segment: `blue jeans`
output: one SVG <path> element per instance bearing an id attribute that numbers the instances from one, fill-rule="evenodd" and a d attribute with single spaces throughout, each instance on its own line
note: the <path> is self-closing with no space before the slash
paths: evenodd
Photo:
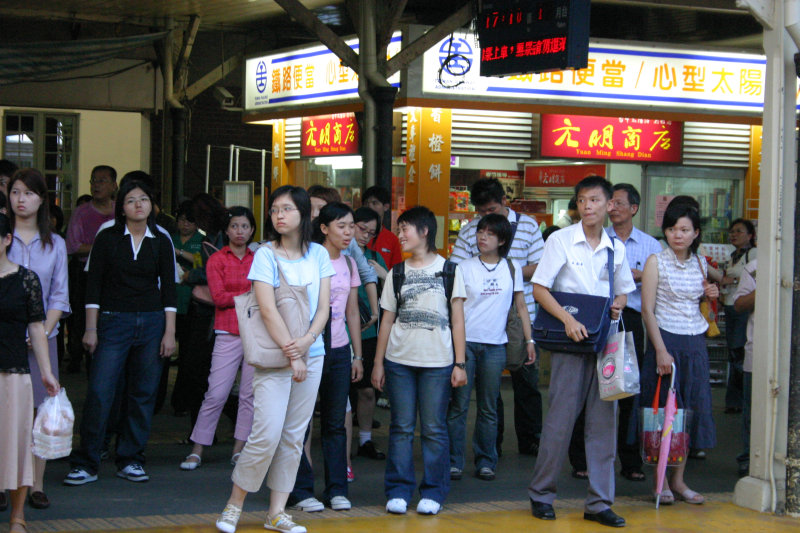
<path id="1" fill-rule="evenodd" d="M 415 473 L 413 457 L 413 441 L 418 411 L 421 424 L 421 444 L 424 467 L 423 478 L 419 488 L 421 497 L 431 499 L 442 505 L 450 489 L 448 451 L 449 447 L 446 420 L 446 415 L 451 389 L 452 366 L 432 368 L 414 367 L 385 360 L 385 388 L 391 407 L 390 433 L 385 476 L 385 492 L 387 499 L 400 498 L 407 502 L 411 500 L 415 486 Z"/>
<path id="2" fill-rule="evenodd" d="M 478 469 L 485 467 L 495 470 L 498 458 L 496 446 L 497 432 L 497 399 L 500 389 L 501 375 L 506 362 L 506 353 L 505 346 L 472 342 L 466 342 L 466 363 L 467 385 L 453 390 L 447 414 L 447 424 L 450 443 L 450 466 L 463 470 L 464 464 L 467 416 L 473 383 L 476 391 L 477 414 L 473 438 L 474 466 Z"/>
<path id="3" fill-rule="evenodd" d="M 325 355 L 319 391 L 320 399 L 320 408 L 321 440 L 324 465 L 325 489 L 323 495 L 323 501 L 327 502 L 335 496 L 348 496 L 346 473 L 347 464 L 346 437 L 344 423 L 351 378 L 351 360 L 349 344 L 341 347 L 332 349 Z M 290 496 L 290 502 L 295 503 L 314 496 L 314 474 L 306 454 L 302 453 L 294 488 Z"/>
<path id="4" fill-rule="evenodd" d="M 116 390 L 122 373 L 127 372 L 127 395 L 123 401 L 125 406 L 125 417 L 122 423 L 122 433 L 117 442 L 116 463 L 119 469 L 133 463 L 145 464 L 144 449 L 149 436 L 157 391 L 163 365 L 159 353 L 165 326 L 165 311 L 147 312 L 101 312 L 98 321 L 98 344 L 92 358 L 86 400 L 84 405 L 80 429 L 80 447 L 74 450 L 70 458 L 71 467 L 81 467 L 93 475 L 99 471 L 101 449 Z"/>

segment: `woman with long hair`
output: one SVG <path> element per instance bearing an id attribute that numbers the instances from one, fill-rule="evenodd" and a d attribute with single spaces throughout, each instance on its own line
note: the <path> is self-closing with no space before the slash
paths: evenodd
<path id="1" fill-rule="evenodd" d="M 253 428 L 232 474 L 233 488 L 226 506 L 216 523 L 218 530 L 227 533 L 235 532 L 247 492 L 258 492 L 265 478 L 270 489 L 270 502 L 264 527 L 269 530 L 291 533 L 306 533 L 306 528 L 295 524 L 285 512 L 286 503 L 294 485 L 301 456 L 304 436 L 312 415 L 322 373 L 324 356 L 323 331 L 329 315 L 331 278 L 335 273 L 327 251 L 318 244 L 311 242 L 311 205 L 307 192 L 299 187 L 287 185 L 277 188 L 269 198 L 267 226 L 268 243 L 256 252 L 249 275 L 266 329 L 287 358 L 287 367 L 280 369 L 256 369 L 253 378 L 254 412 Z M 286 324 L 278 311 L 275 299 L 275 288 L 279 286 L 281 275 L 291 286 L 306 286 L 310 306 L 310 325 L 306 334 L 292 339 Z"/>
<path id="2" fill-rule="evenodd" d="M 80 429 L 80 444 L 70 456 L 71 470 L 64 480 L 66 485 L 80 485 L 97 480 L 102 443 L 120 375 L 126 371 L 125 415 L 122 434 L 117 442 L 116 458 L 117 476 L 133 482 L 149 481 L 149 477 L 144 469 L 144 450 L 149 434 L 162 366 L 161 357 L 169 357 L 175 349 L 175 323 L 176 303 L 174 250 L 167 235 L 156 229 L 151 190 L 146 183 L 133 179 L 121 186 L 115 205 L 115 225 L 99 232 L 93 246 L 86 300 L 86 331 L 83 342 L 88 351 L 93 354 L 87 392 Z"/>
<path id="3" fill-rule="evenodd" d="M 60 319 L 70 313 L 66 246 L 64 240 L 51 231 L 47 185 L 40 171 L 30 168 L 17 170 L 9 184 L 9 213 L 14 235 L 14 244 L 8 251 L 9 260 L 35 272 L 40 279 L 45 312 L 44 330 L 48 340 L 50 367 L 56 379 L 58 379 L 58 355 L 57 340 Z M 43 484 L 46 461 L 34 456 L 34 481 L 29 498 L 30 506 L 40 509 L 48 508 L 50 503 L 43 490 Z M 34 352 L 29 350 L 28 355 L 31 371 L 35 407 L 40 405 L 47 395 L 40 378 L 39 368 Z"/>
<path id="4" fill-rule="evenodd" d="M 3 429 L 0 433 L 0 493 L 5 501 L 5 491 L 10 489 L 11 510 L 9 531 L 14 533 L 27 532 L 24 516 L 24 504 L 28 489 L 34 482 L 34 469 L 31 451 L 34 403 L 26 337 L 29 341 L 39 370 L 41 385 L 49 395 L 55 395 L 60 387 L 50 368 L 50 361 L 44 323 L 46 317 L 43 305 L 42 288 L 35 272 L 13 262 L 8 257 L 9 248 L 13 248 L 13 238 L 10 220 L 4 214 L 0 214 L 0 399 L 0 418 L 3 422 Z"/>
<path id="5" fill-rule="evenodd" d="M 234 435 L 235 441 L 232 454 L 232 461 L 234 466 L 251 430 L 253 415 L 252 383 L 254 368 L 245 362 L 234 302 L 234 297 L 248 291 L 251 287 L 247 277 L 253 261 L 254 253 L 248 248 L 255 230 L 255 217 L 247 207 L 235 206 L 228 209 L 226 233 L 228 244 L 209 258 L 206 271 L 210 292 L 216 308 L 214 329 L 216 334 L 207 391 L 191 436 L 194 445 L 192 451 L 179 466 L 183 470 L 194 470 L 201 465 L 203 448 L 212 444 L 218 421 L 241 365 L 241 380 L 239 390 L 239 402 Z"/>
<path id="6" fill-rule="evenodd" d="M 648 342 L 641 370 L 641 401 L 646 404 L 655 394 L 658 377 L 672 374 L 674 366 L 678 408 L 692 409 L 693 417 L 688 430 L 692 447 L 699 449 L 713 448 L 716 441 L 711 406 L 711 391 L 709 381 L 709 361 L 704 334 L 709 325 L 698 309 L 701 298 L 716 298 L 719 293 L 717 285 L 707 282 L 708 268 L 707 261 L 696 254 L 700 243 L 700 217 L 697 209 L 690 205 L 671 202 L 664 215 L 662 229 L 668 245 L 662 252 L 650 256 L 645 265 L 642 281 L 642 315 L 647 330 Z M 661 504 L 670 504 L 677 498 L 692 504 L 704 503 L 703 496 L 690 489 L 684 480 L 685 460 L 668 475 L 668 486 L 661 493 Z M 665 404 L 668 387 L 661 387 L 660 406 Z"/>

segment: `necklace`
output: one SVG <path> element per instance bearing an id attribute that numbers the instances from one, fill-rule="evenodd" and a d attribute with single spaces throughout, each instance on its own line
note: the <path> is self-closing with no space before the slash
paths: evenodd
<path id="1" fill-rule="evenodd" d="M 288 260 L 293 260 L 288 251 L 283 245 L 281 241 L 279 241 L 279 245 L 281 249 L 282 248 Z M 302 256 L 302 251 L 300 256 L 301 258 Z"/>
<path id="2" fill-rule="evenodd" d="M 495 271 L 498 267 L 500 263 L 499 259 L 498 261 L 494 266 L 494 267 L 490 269 L 482 260 L 480 257 L 478 257 L 481 264 L 486 270 L 487 272 L 491 272 Z"/>

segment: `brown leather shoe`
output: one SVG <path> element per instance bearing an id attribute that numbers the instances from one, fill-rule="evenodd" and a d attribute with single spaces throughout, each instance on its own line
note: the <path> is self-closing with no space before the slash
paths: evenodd
<path id="1" fill-rule="evenodd" d="M 49 499 L 47 498 L 46 494 L 40 491 L 36 491 L 29 494 L 28 501 L 32 508 L 41 509 L 47 509 L 50 505 Z"/>

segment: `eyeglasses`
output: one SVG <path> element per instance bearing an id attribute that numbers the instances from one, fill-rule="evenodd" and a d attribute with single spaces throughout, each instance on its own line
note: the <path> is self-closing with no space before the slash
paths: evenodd
<path id="1" fill-rule="evenodd" d="M 0 179 L 0 186 L 7 186 L 11 179 L 5 176 L 1 176 Z"/>
<path id="2" fill-rule="evenodd" d="M 149 203 L 150 203 L 150 198 L 146 196 L 141 196 L 143 197 L 135 198 L 130 198 L 126 199 L 124 203 L 125 203 L 126 206 L 132 206 L 138 203 L 144 204 Z"/>
<path id="3" fill-rule="evenodd" d="M 297 210 L 297 208 L 293 206 L 286 205 L 279 208 L 271 208 L 268 212 L 270 216 L 275 216 L 281 213 L 287 215 L 293 211 Z"/>
<path id="4" fill-rule="evenodd" d="M 91 178 L 90 180 L 90 184 L 106 184 L 113 183 L 113 180 L 108 178 Z"/>
<path id="5" fill-rule="evenodd" d="M 632 206 L 629 203 L 616 200 L 611 202 L 612 206 L 616 208 L 626 208 Z"/>
<path id="6" fill-rule="evenodd" d="M 373 230 L 369 230 L 367 227 L 362 224 L 356 224 L 356 225 L 360 231 L 366 234 L 370 239 L 375 237 L 377 233 L 377 231 Z"/>

